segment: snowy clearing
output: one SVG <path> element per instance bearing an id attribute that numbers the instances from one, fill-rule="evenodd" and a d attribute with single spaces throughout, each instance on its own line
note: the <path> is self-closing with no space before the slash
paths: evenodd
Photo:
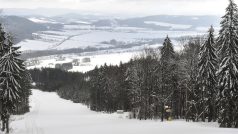
<path id="1" fill-rule="evenodd" d="M 104 51 L 103 50 L 102 54 L 86 54 L 81 56 L 74 54 L 63 55 L 64 58 L 65 56 L 65 60 L 61 61 L 57 61 L 57 56 L 48 56 L 39 58 L 35 58 L 40 61 L 40 64 L 38 65 L 30 66 L 26 68 L 30 69 L 46 67 L 51 68 L 55 68 L 55 65 L 59 63 L 67 63 L 71 62 L 75 59 L 79 59 L 80 61 L 84 58 L 90 58 L 91 61 L 88 63 L 83 63 L 78 66 L 73 66 L 73 69 L 72 69 L 68 71 L 75 72 L 86 72 L 92 70 L 97 66 L 99 67 L 100 66 L 105 64 L 106 63 L 108 65 L 118 65 L 121 63 L 119 62 L 125 63 L 130 61 L 130 59 L 140 54 L 136 51 L 132 52 L 127 52 L 119 53 L 121 52 L 115 53 L 108 53 Z M 33 60 L 32 58 L 31 60 Z"/>
<path id="2" fill-rule="evenodd" d="M 196 123 L 181 121 L 162 122 L 158 121 L 151 120 L 143 121 L 133 119 L 121 118 L 116 114 L 111 114 L 99 113 L 91 111 L 85 106 L 81 104 L 75 104 L 70 101 L 62 99 L 55 93 L 44 92 L 34 89 L 33 94 L 30 98 L 32 107 L 30 112 L 22 116 L 18 116 L 12 117 L 11 127 L 11 133 L 14 134 L 80 134 L 129 134 L 159 134 L 157 133 L 166 134 L 176 134 L 174 133 L 183 134 L 238 134 L 238 129 L 229 129 L 217 128 L 217 123 Z"/>
<path id="3" fill-rule="evenodd" d="M 30 17 L 32 18 L 28 18 L 29 20 L 34 22 L 37 23 L 49 23 L 56 24 L 59 22 L 55 22 L 55 21 L 50 19 L 42 18 Z"/>
<path id="4" fill-rule="evenodd" d="M 146 21 L 143 23 L 148 24 L 152 24 L 160 26 L 171 27 L 170 29 L 172 30 L 175 29 L 188 29 L 192 27 L 192 25 L 188 25 L 174 24 L 163 22 L 150 21 Z"/>

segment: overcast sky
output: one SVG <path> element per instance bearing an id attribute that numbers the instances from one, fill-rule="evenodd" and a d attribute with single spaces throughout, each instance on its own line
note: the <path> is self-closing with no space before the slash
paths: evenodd
<path id="1" fill-rule="evenodd" d="M 115 13 L 135 15 L 141 14 L 142 15 L 168 14 L 185 15 L 220 15 L 224 14 L 224 10 L 228 3 L 228 0 L 0 0 L 0 8 L 37 8 L 41 7 L 48 8 L 59 8 L 76 9 L 81 11 L 98 12 L 96 13 L 110 14 Z M 237 4 L 238 0 L 235 0 Z"/>

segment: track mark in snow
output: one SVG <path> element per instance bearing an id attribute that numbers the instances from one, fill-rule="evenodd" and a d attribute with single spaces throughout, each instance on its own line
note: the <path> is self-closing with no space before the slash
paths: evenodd
<path id="1" fill-rule="evenodd" d="M 65 42 L 69 40 L 74 37 L 82 35 L 88 34 L 91 32 L 86 32 L 84 33 L 77 34 L 75 35 L 71 35 L 64 39 L 60 42 L 56 44 L 51 46 L 50 48 L 49 46 L 49 49 L 53 49 L 61 45 Z"/>

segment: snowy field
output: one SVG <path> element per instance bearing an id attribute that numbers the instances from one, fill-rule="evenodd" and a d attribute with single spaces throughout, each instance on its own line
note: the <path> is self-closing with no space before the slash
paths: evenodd
<path id="1" fill-rule="evenodd" d="M 68 71 L 75 72 L 86 72 L 92 70 L 97 66 L 99 67 L 100 66 L 105 64 L 106 63 L 108 65 L 119 65 L 121 61 L 123 63 L 129 62 L 130 59 L 140 54 L 136 51 L 130 52 L 123 52 L 125 51 L 121 52 L 123 53 L 117 52 L 110 53 L 103 51 L 102 52 L 97 54 L 93 53 L 92 54 L 90 53 L 83 55 L 70 54 L 64 55 L 62 56 L 66 58 L 65 59 L 64 61 L 57 61 L 57 56 L 49 56 L 37 58 L 36 59 L 40 61 L 40 64 L 38 65 L 26 67 L 29 69 L 40 68 L 45 67 L 52 68 L 56 68 L 55 67 L 56 64 L 72 62 L 75 59 L 82 61 L 82 59 L 86 58 L 90 58 L 91 61 L 88 63 L 82 63 L 78 66 L 73 66 L 73 69 L 72 69 Z"/>
<path id="2" fill-rule="evenodd" d="M 41 68 L 55 68 L 55 65 L 58 64 L 67 63 L 71 62 L 75 59 L 82 61 L 82 59 L 86 58 L 90 58 L 91 61 L 88 63 L 82 63 L 81 62 L 79 66 L 73 66 L 73 69 L 72 69 L 68 71 L 75 72 L 86 72 L 92 70 L 97 66 L 99 67 L 105 64 L 110 65 L 118 65 L 121 63 L 119 62 L 125 63 L 129 62 L 132 59 L 136 57 L 140 56 L 145 48 L 149 48 L 158 49 L 158 47 L 162 46 L 162 44 L 157 44 L 153 45 L 147 45 L 132 47 L 133 48 L 122 49 L 104 50 L 100 51 L 92 52 L 77 54 L 68 54 L 60 55 L 65 58 L 63 61 L 57 61 L 58 55 L 56 55 L 41 57 L 30 59 L 27 60 L 29 61 L 34 60 L 38 60 L 40 63 L 36 65 L 27 67 L 28 69 Z M 175 46 L 174 47 L 175 51 L 181 51 L 183 48 L 183 46 L 178 44 L 174 41 Z"/>
<path id="3" fill-rule="evenodd" d="M 134 27 L 94 27 L 90 25 L 83 25 L 80 24 L 76 25 L 64 25 L 63 29 L 59 31 L 41 31 L 33 34 L 34 39 L 28 39 L 20 42 L 16 45 L 21 46 L 21 51 L 34 50 L 40 50 L 57 49 L 59 50 L 75 48 L 81 48 L 83 49 L 88 47 L 103 48 L 111 47 L 112 45 L 108 44 L 108 45 L 101 43 L 107 41 L 115 40 L 119 42 L 129 43 L 138 42 L 142 42 L 145 40 L 149 40 L 161 38 L 165 38 L 168 34 L 171 38 L 175 37 L 186 36 L 190 35 L 191 36 L 201 35 L 204 34 L 204 31 L 182 31 L 184 30 L 178 31 L 157 31 L 149 29 L 142 29 Z M 180 26 L 175 25 L 175 27 L 186 27 L 178 25 Z M 44 19 L 40 21 L 45 21 Z"/>
<path id="4" fill-rule="evenodd" d="M 238 134 L 238 129 L 228 129 L 218 128 L 218 123 L 196 123 L 181 121 L 177 121 L 163 122 L 151 120 L 143 121 L 132 119 L 128 119 L 125 117 L 121 118 L 116 114 L 111 114 L 99 113 L 91 111 L 85 106 L 81 104 L 75 104 L 70 101 L 62 99 L 55 93 L 44 92 L 37 90 L 33 90 L 33 94 L 30 98 L 32 107 L 30 112 L 22 116 L 15 116 L 11 118 L 11 134 Z"/>
<path id="5" fill-rule="evenodd" d="M 171 27 L 170 29 L 172 30 L 175 29 L 187 29 L 192 27 L 192 25 L 186 25 L 174 24 L 162 22 L 148 21 L 144 22 L 146 24 L 152 24 L 160 26 Z"/>

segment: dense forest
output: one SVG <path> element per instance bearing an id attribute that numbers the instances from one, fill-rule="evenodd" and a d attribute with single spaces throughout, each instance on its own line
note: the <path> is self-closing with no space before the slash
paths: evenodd
<path id="1" fill-rule="evenodd" d="M 78 103 L 83 103 L 89 106 L 91 110 L 111 113 L 117 110 L 122 110 L 131 112 L 131 117 L 143 120 L 160 118 L 162 122 L 165 119 L 169 120 L 174 119 L 183 119 L 195 121 L 218 121 L 221 127 L 229 127 L 238 128 L 238 59 L 238 38 L 237 34 L 238 30 L 238 20 L 237 5 L 231 0 L 229 5 L 226 10 L 226 15 L 222 18 L 221 29 L 216 39 L 212 25 L 205 37 L 193 37 L 181 40 L 181 43 L 184 47 L 183 51 L 175 52 L 170 37 L 166 37 L 162 46 L 158 49 L 147 49 L 141 54 L 127 63 L 116 66 L 106 65 L 97 67 L 93 70 L 86 73 L 65 72 L 61 70 L 45 68 L 30 70 L 33 79 L 37 87 L 47 91 L 55 91 L 63 98 L 71 100 Z"/>

